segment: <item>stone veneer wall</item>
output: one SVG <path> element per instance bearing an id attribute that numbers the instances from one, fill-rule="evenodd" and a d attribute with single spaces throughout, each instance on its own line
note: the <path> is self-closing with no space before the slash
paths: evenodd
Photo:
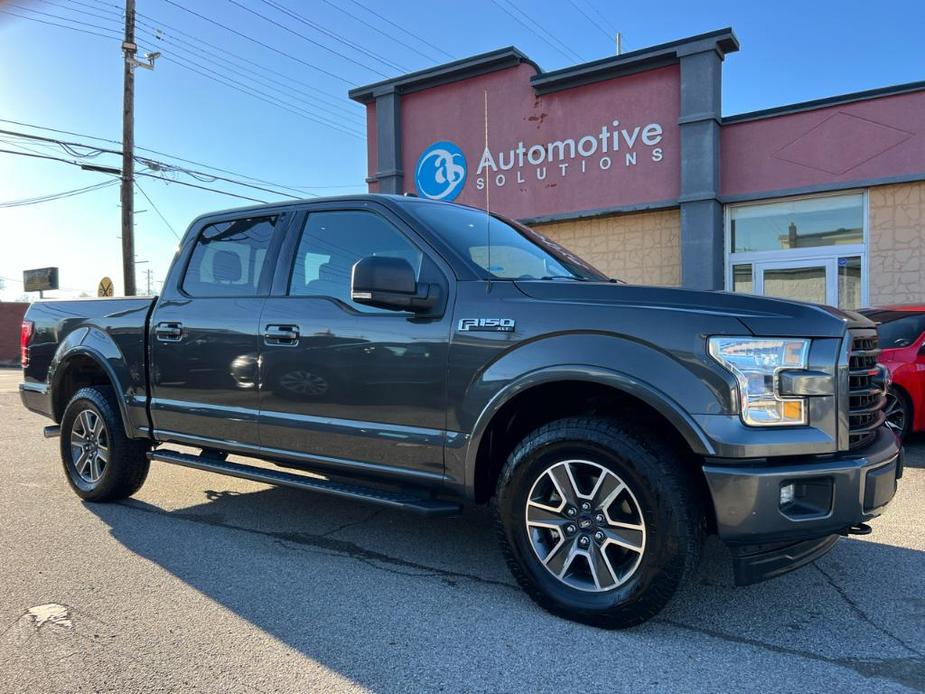
<path id="1" fill-rule="evenodd" d="M 869 296 L 871 305 L 880 305 L 892 303 L 920 303 L 925 301 L 925 182 L 910 183 L 873 187 L 869 191 Z"/>
<path id="2" fill-rule="evenodd" d="M 680 215 L 679 209 L 671 209 L 533 225 L 538 230 L 589 262 L 609 276 L 635 284 L 681 286 Z"/>

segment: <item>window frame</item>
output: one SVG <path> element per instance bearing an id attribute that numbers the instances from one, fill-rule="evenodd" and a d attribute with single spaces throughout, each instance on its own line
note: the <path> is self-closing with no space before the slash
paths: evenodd
<path id="1" fill-rule="evenodd" d="M 828 259 L 836 259 L 836 275 L 834 280 L 837 284 L 837 258 L 859 256 L 861 260 L 861 304 L 858 308 L 869 306 L 869 196 L 867 189 L 848 189 L 823 193 L 763 198 L 727 204 L 724 207 L 724 290 L 733 292 L 733 266 L 747 264 L 751 266 L 753 289 L 759 285 L 756 269 L 756 265 L 769 262 L 778 263 L 813 261 L 823 262 Z M 850 244 L 791 249 L 779 249 L 764 251 L 732 252 L 732 212 L 739 208 L 815 199 L 857 196 L 861 196 L 862 222 L 862 240 L 860 244 Z"/>
<path id="2" fill-rule="evenodd" d="M 191 235 L 191 239 L 176 258 L 177 276 L 170 283 L 176 295 L 184 298 L 201 300 L 266 298 L 270 292 L 280 249 L 287 234 L 293 215 L 286 210 L 272 209 L 266 210 L 248 210 L 246 215 L 240 211 L 201 219 L 195 223 L 195 232 Z M 254 294 L 228 294 L 205 296 L 188 293 L 184 286 L 195 251 L 205 230 L 214 225 L 248 219 L 278 217 L 273 237 L 268 245 L 260 278 Z"/>
<path id="3" fill-rule="evenodd" d="M 421 271 L 429 261 L 437 272 L 437 280 L 449 302 L 455 285 L 447 279 L 455 275 L 441 255 L 432 248 L 413 228 L 406 220 L 396 214 L 389 208 L 374 201 L 343 200 L 311 203 L 299 208 L 291 220 L 288 232 L 278 255 L 276 268 L 270 293 L 270 297 L 297 300 L 320 300 L 334 303 L 353 316 L 364 317 L 377 317 L 390 316 L 407 319 L 418 315 L 409 311 L 379 310 L 374 311 L 358 310 L 355 306 L 325 295 L 290 295 L 289 290 L 292 274 L 295 270 L 296 255 L 301 244 L 308 216 L 322 212 L 363 212 L 375 214 L 393 227 L 399 234 L 422 254 Z M 444 306 L 453 304 L 445 302 Z"/>

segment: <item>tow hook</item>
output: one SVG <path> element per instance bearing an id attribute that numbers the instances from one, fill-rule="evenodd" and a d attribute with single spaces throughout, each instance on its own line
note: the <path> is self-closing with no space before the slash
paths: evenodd
<path id="1" fill-rule="evenodd" d="M 861 523 L 851 526 L 841 531 L 841 534 L 845 536 L 852 535 L 868 535 L 872 532 L 873 528 L 865 523 Z"/>

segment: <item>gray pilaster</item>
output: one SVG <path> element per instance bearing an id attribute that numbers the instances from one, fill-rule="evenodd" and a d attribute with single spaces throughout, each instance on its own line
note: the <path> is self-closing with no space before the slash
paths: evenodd
<path id="1" fill-rule="evenodd" d="M 682 286 L 690 288 L 701 289 L 722 289 L 724 284 L 723 209 L 719 200 L 720 186 L 720 139 L 722 51 L 715 41 L 702 41 L 685 46 L 678 51 L 681 74 L 680 124 L 681 138 L 681 189 L 680 193 Z"/>
<path id="2" fill-rule="evenodd" d="M 375 92 L 376 118 L 377 164 L 375 178 L 379 184 L 379 192 L 399 194 L 403 193 L 403 181 L 400 112 L 400 94 L 392 85 Z"/>

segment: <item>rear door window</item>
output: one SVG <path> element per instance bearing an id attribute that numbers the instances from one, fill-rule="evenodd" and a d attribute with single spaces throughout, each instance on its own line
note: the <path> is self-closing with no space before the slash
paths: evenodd
<path id="1" fill-rule="evenodd" d="M 261 280 L 269 277 L 269 251 L 277 230 L 278 216 L 246 218 L 215 223 L 204 227 L 200 234 L 186 270 L 182 285 L 184 292 L 193 297 L 239 297 L 256 296 L 262 293 Z"/>

